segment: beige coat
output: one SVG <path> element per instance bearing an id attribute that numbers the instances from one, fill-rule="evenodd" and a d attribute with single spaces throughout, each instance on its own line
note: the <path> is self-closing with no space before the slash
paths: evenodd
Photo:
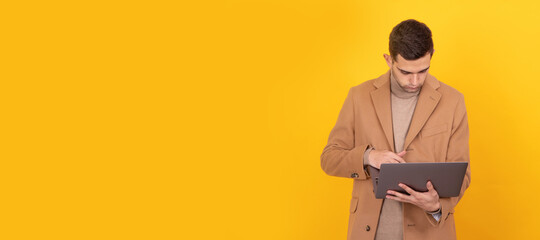
<path id="1" fill-rule="evenodd" d="M 363 155 L 368 146 L 372 146 L 376 149 L 394 151 L 391 110 L 390 81 L 390 71 L 379 77 L 351 88 L 341 110 L 337 121 L 329 136 L 328 143 L 321 154 L 321 167 L 329 175 L 354 179 L 349 219 L 348 240 L 374 239 L 383 199 L 375 199 L 371 178 L 363 166 Z M 428 74 L 420 93 L 403 149 L 407 150 L 404 160 L 408 162 L 469 162 L 469 132 L 464 98 L 462 94 Z M 463 195 L 470 182 L 470 167 L 468 167 L 459 197 L 441 198 L 442 214 L 440 221 L 436 222 L 433 217 L 414 205 L 403 202 L 403 239 L 455 239 L 454 208 Z"/>

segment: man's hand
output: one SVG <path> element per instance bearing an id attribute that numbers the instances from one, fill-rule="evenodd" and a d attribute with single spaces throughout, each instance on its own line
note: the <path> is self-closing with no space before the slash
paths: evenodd
<path id="1" fill-rule="evenodd" d="M 405 155 L 406 151 L 403 151 L 397 154 L 394 153 L 390 151 L 384 150 L 372 150 L 369 154 L 368 158 L 369 164 L 375 168 L 380 169 L 380 165 L 384 163 L 405 163 L 404 159 L 402 157 Z"/>
<path id="2" fill-rule="evenodd" d="M 424 211 L 431 212 L 437 211 L 441 206 L 439 200 L 439 196 L 437 192 L 433 187 L 432 183 L 429 180 L 426 185 L 428 189 L 428 192 L 417 192 L 412 189 L 406 185 L 402 183 L 398 185 L 406 191 L 406 192 L 410 194 L 409 196 L 395 191 L 389 190 L 387 192 L 386 198 L 402 202 L 410 203 L 415 205 L 423 209 Z"/>

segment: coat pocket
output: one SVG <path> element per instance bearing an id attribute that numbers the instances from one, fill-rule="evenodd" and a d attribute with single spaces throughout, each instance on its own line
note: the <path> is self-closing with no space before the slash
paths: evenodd
<path id="1" fill-rule="evenodd" d="M 355 213 L 357 209 L 358 200 L 359 199 L 355 197 L 351 199 L 350 208 L 350 213 Z"/>
<path id="2" fill-rule="evenodd" d="M 423 138 L 435 135 L 441 133 L 442 133 L 448 130 L 447 125 L 446 123 L 434 127 L 430 127 L 422 130 L 421 134 Z"/>

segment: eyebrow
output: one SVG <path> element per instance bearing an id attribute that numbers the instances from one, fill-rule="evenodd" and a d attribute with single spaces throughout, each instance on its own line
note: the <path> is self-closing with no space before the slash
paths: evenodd
<path id="1" fill-rule="evenodd" d="M 413 72 L 406 71 L 401 69 L 397 67 L 395 67 L 405 74 L 408 74 Z M 428 67 L 418 72 L 418 73 L 426 71 L 431 67 L 429 65 Z"/>

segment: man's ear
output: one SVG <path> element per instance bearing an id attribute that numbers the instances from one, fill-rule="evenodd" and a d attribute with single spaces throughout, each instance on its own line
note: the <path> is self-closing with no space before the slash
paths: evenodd
<path id="1" fill-rule="evenodd" d="M 392 60 L 391 56 L 387 54 L 383 54 L 383 56 L 389 68 L 392 68 Z"/>

